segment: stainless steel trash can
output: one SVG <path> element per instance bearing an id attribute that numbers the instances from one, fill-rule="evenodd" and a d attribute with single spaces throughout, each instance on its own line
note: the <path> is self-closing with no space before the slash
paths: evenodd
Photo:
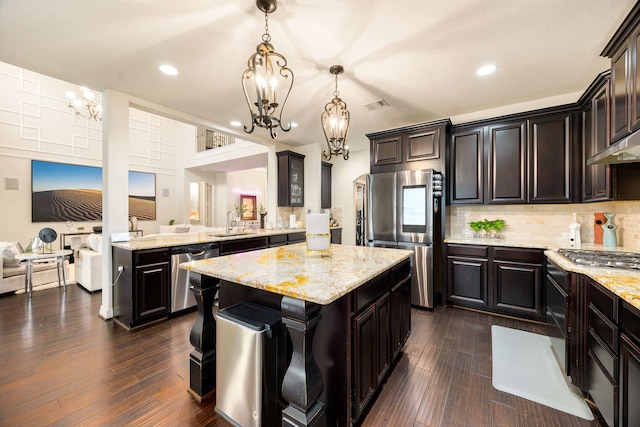
<path id="1" fill-rule="evenodd" d="M 281 385 L 287 363 L 286 352 L 286 338 L 279 311 L 253 303 L 244 302 L 218 311 L 217 315 L 216 396 L 216 406 L 215 411 L 234 426 L 251 427 L 269 426 L 278 423 L 284 403 L 281 397 Z"/>

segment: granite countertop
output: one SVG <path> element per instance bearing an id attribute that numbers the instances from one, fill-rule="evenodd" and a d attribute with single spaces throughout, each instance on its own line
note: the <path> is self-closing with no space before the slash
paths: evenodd
<path id="1" fill-rule="evenodd" d="M 608 289 L 636 308 L 640 310 L 640 270 L 634 270 L 610 268 L 602 268 L 581 266 L 574 263 L 556 252 L 548 249 L 545 254 L 549 260 L 553 262 L 566 271 L 570 271 L 588 276 Z"/>
<path id="2" fill-rule="evenodd" d="M 254 288 L 292 297 L 323 305 L 327 305 L 357 288 L 397 264 L 410 257 L 411 251 L 403 250 L 344 245 L 331 245 L 331 255 L 326 257 L 306 255 L 306 243 L 290 245 L 242 253 L 180 264 L 181 268 Z"/>
<path id="3" fill-rule="evenodd" d="M 589 267 L 577 265 L 556 252 L 560 248 L 570 248 L 567 242 L 551 241 L 522 241 L 515 239 L 480 239 L 463 236 L 453 236 L 445 239 L 445 243 L 471 244 L 476 245 L 532 248 L 546 249 L 544 253 L 550 261 L 551 260 L 564 270 L 585 275 L 591 278 L 623 299 L 636 308 L 640 310 L 640 270 Z M 575 249 L 629 252 L 638 252 L 624 247 L 608 248 L 590 243 L 584 243 Z"/>
<path id="4" fill-rule="evenodd" d="M 222 233 L 214 232 L 180 233 L 139 237 L 134 238 L 126 242 L 114 242 L 111 246 L 129 250 L 139 250 L 178 246 L 205 243 L 209 243 L 258 237 L 305 232 L 305 229 L 282 229 L 280 230 L 256 230 L 249 232 L 244 232 L 223 236 Z"/>

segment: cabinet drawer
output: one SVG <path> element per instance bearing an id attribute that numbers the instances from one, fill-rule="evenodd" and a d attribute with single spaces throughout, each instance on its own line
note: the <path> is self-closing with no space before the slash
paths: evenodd
<path id="1" fill-rule="evenodd" d="M 161 263 L 170 261 L 169 249 L 165 248 L 155 250 L 135 251 L 134 264 L 137 265 L 143 265 Z"/>
<path id="2" fill-rule="evenodd" d="M 369 306 L 390 288 L 391 278 L 388 273 L 383 273 L 368 284 L 357 289 L 354 293 L 354 313 L 357 314 L 364 308 Z"/>
<path id="3" fill-rule="evenodd" d="M 268 248 L 268 240 L 266 236 L 264 237 L 248 238 L 236 240 L 222 241 L 220 243 L 220 255 L 226 255 L 249 251 L 254 250 Z"/>
<path id="4" fill-rule="evenodd" d="M 287 240 L 287 235 L 285 234 L 279 234 L 281 235 L 277 235 L 269 236 L 269 245 L 277 246 L 278 245 L 285 244 Z"/>
<path id="5" fill-rule="evenodd" d="M 620 321 L 619 316 L 619 298 L 611 292 L 605 289 L 600 285 L 592 281 L 589 281 L 589 302 L 594 306 L 612 322 L 617 325 Z"/>
<path id="6" fill-rule="evenodd" d="M 537 250 L 516 248 L 496 247 L 494 250 L 494 259 L 498 260 L 529 263 L 536 264 L 542 264 L 544 257 L 543 250 Z"/>
<path id="7" fill-rule="evenodd" d="M 408 259 L 398 265 L 392 267 L 391 272 L 392 276 L 391 277 L 391 283 L 396 284 L 400 282 L 403 279 L 410 274 L 411 270 L 411 264 L 409 259 Z"/>
<path id="8" fill-rule="evenodd" d="M 616 383 L 618 382 L 618 375 L 619 359 L 605 343 L 601 339 L 591 328 L 588 335 L 589 340 L 588 345 L 589 352 L 596 357 L 611 379 Z"/>
<path id="9" fill-rule="evenodd" d="M 299 242 L 303 242 L 306 240 L 306 236 L 304 232 L 300 232 L 296 233 L 292 233 L 288 234 L 287 241 L 288 239 L 289 244 L 297 243 Z"/>
<path id="10" fill-rule="evenodd" d="M 619 328 L 614 324 L 601 312 L 592 304 L 590 303 L 588 313 L 588 323 L 592 331 L 594 331 L 617 355 L 618 353 Z"/>
<path id="11" fill-rule="evenodd" d="M 623 302 L 621 310 L 621 329 L 636 346 L 640 347 L 640 310 L 633 307 L 626 302 Z"/>
<path id="12" fill-rule="evenodd" d="M 488 246 L 458 245 L 454 244 L 450 244 L 446 246 L 448 255 L 455 256 L 469 256 L 487 258 L 488 256 Z"/>
<path id="13" fill-rule="evenodd" d="M 611 379 L 606 373 L 592 353 L 588 353 L 588 391 L 608 426 L 613 426 L 617 425 L 617 421 L 616 417 L 618 404 L 618 397 L 619 387 L 613 383 Z"/>

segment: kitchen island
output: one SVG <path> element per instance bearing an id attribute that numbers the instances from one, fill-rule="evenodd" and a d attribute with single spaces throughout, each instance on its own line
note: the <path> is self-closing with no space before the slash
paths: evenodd
<path id="1" fill-rule="evenodd" d="M 212 310 L 215 293 L 219 290 L 219 310 L 248 301 L 279 310 L 291 341 L 290 358 L 282 383 L 282 396 L 286 402 L 282 415 L 282 426 L 352 426 L 357 422 L 391 368 L 410 332 L 410 251 L 352 246 L 331 245 L 331 255 L 327 257 L 307 256 L 305 244 L 296 244 L 181 264 L 189 271 L 198 307 L 198 315 L 191 333 L 191 342 L 195 347 L 190 356 L 190 392 L 197 398 L 204 398 L 215 389 L 216 325 Z"/>

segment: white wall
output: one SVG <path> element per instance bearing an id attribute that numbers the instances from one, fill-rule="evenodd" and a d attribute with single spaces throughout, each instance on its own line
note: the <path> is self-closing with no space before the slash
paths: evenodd
<path id="1" fill-rule="evenodd" d="M 332 160 L 332 207 L 342 209 L 342 215 L 341 224 L 342 226 L 342 243 L 348 245 L 355 245 L 355 182 L 357 178 L 364 174 L 368 174 L 370 170 L 370 159 L 369 150 L 350 151 L 349 160 L 345 161 L 341 156 Z"/>
<path id="2" fill-rule="evenodd" d="M 0 211 L 0 240 L 18 240 L 25 246 L 42 227 L 51 227 L 59 233 L 71 231 L 62 223 L 31 223 L 31 159 L 100 167 L 102 163 L 102 123 L 76 116 L 67 106 L 65 95 L 66 90 L 78 91 L 78 86 L 0 62 L 0 87 L 2 91 L 0 102 L 0 198 L 3 207 Z M 129 169 L 156 174 L 156 221 L 140 221 L 140 227 L 146 233 L 157 232 L 157 224 L 166 224 L 170 218 L 184 214 L 182 193 L 177 185 L 178 145 L 195 144 L 195 127 L 190 125 L 133 108 L 129 108 L 129 133 L 128 156 Z M 19 190 L 5 189 L 5 178 L 18 178 Z M 73 227 L 84 226 L 87 231 L 101 222 L 76 222 Z M 163 189 L 168 189 L 169 196 L 163 197 Z"/>
<path id="3" fill-rule="evenodd" d="M 225 212 L 240 205 L 240 195 L 251 195 L 256 196 L 256 210 L 262 204 L 266 210 L 268 196 L 267 185 L 267 168 L 256 168 L 252 169 L 227 173 L 226 182 L 226 207 Z M 226 223 L 214 224 L 223 227 Z"/>

